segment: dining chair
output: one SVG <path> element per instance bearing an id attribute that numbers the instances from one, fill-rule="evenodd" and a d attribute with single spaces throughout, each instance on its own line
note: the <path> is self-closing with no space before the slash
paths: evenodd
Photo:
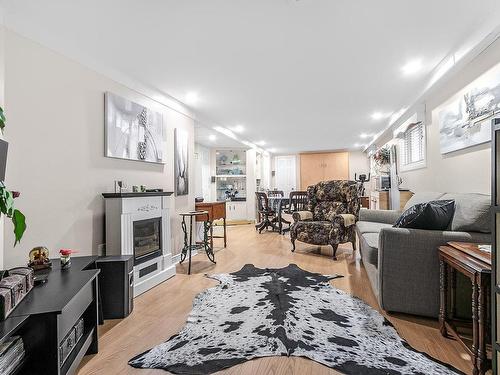
<path id="1" fill-rule="evenodd" d="M 292 191 L 289 195 L 289 199 L 288 206 L 282 213 L 282 223 L 288 224 L 288 228 L 282 229 L 281 234 L 284 234 L 290 230 L 291 223 L 294 221 L 292 217 L 294 212 L 304 211 L 308 211 L 308 198 L 307 191 Z"/>
<path id="2" fill-rule="evenodd" d="M 256 229 L 261 233 L 263 229 L 267 229 L 269 226 L 273 229 L 275 229 L 274 225 L 271 220 L 276 216 L 275 211 L 270 208 L 267 194 L 263 192 L 255 192 L 256 196 L 258 211 L 260 222 L 255 225 Z"/>

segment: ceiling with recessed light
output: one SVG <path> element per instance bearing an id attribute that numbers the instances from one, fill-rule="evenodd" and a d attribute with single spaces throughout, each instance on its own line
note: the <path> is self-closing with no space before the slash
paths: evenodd
<path id="1" fill-rule="evenodd" d="M 393 113 L 410 104 L 420 95 L 429 79 L 431 72 L 444 57 L 471 35 L 500 18 L 500 0 L 439 0 L 402 1 L 344 0 L 183 0 L 143 1 L 121 0 L 4 0 L 5 25 L 10 28 L 72 58 L 84 58 L 170 95 L 189 105 L 202 117 L 227 128 L 239 127 L 238 137 L 254 143 L 264 141 L 263 147 L 281 153 L 352 148 L 367 142 L 360 134 L 372 135 L 382 130 Z"/>

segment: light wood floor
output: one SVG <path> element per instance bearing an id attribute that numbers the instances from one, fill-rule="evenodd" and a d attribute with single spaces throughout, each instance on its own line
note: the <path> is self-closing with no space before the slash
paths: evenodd
<path id="1" fill-rule="evenodd" d="M 228 247 L 216 253 L 217 265 L 212 265 L 203 253 L 194 257 L 192 275 L 186 275 L 187 269 L 184 265 L 177 266 L 177 275 L 135 299 L 134 311 L 127 319 L 110 321 L 100 328 L 99 354 L 92 356 L 86 356 L 80 368 L 78 375 L 101 374 L 133 374 L 138 375 L 167 374 L 162 370 L 134 369 L 126 364 L 129 359 L 164 341 L 181 329 L 191 309 L 194 296 L 201 291 L 217 283 L 204 277 L 205 273 L 232 272 L 238 270 L 246 263 L 251 263 L 259 267 L 283 267 L 293 262 L 305 270 L 327 274 L 339 273 L 345 277 L 331 281 L 333 285 L 361 298 L 375 308 L 379 309 L 363 267 L 360 261 L 358 251 L 354 257 L 350 245 L 341 246 L 338 251 L 339 261 L 334 261 L 326 255 L 331 255 L 331 247 L 322 248 L 323 256 L 317 253 L 317 247 L 299 243 L 295 253 L 291 253 L 289 238 L 275 233 L 266 233 L 258 234 L 251 225 L 228 227 Z M 400 335 L 418 350 L 423 351 L 440 360 L 451 364 L 467 373 L 471 372 L 470 358 L 457 343 L 450 339 L 443 338 L 438 331 L 436 321 L 401 315 L 386 316 L 394 324 Z M 218 374 L 291 374 L 310 375 L 337 374 L 339 373 L 307 359 L 292 357 L 275 357 L 254 360 L 232 367 Z"/>

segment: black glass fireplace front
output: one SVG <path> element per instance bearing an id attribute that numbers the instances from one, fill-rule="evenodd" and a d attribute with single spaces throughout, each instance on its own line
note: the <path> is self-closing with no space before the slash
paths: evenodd
<path id="1" fill-rule="evenodd" d="M 136 265 L 161 255 L 162 253 L 161 230 L 161 217 L 148 219 L 133 222 L 133 232 L 134 254 L 134 259 Z"/>

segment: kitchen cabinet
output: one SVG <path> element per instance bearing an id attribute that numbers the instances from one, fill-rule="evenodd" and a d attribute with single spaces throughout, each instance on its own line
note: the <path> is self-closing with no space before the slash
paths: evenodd
<path id="1" fill-rule="evenodd" d="M 245 201 L 230 201 L 226 202 L 226 210 L 227 220 L 230 221 L 246 221 L 248 217 L 247 214 L 247 202 Z"/>
<path id="2" fill-rule="evenodd" d="M 381 210 L 389 210 L 390 208 L 389 191 L 372 191 L 370 195 L 370 209 Z M 410 191 L 404 190 L 400 190 L 400 206 L 398 210 L 402 211 L 408 200 L 412 197 L 414 193 Z"/>

